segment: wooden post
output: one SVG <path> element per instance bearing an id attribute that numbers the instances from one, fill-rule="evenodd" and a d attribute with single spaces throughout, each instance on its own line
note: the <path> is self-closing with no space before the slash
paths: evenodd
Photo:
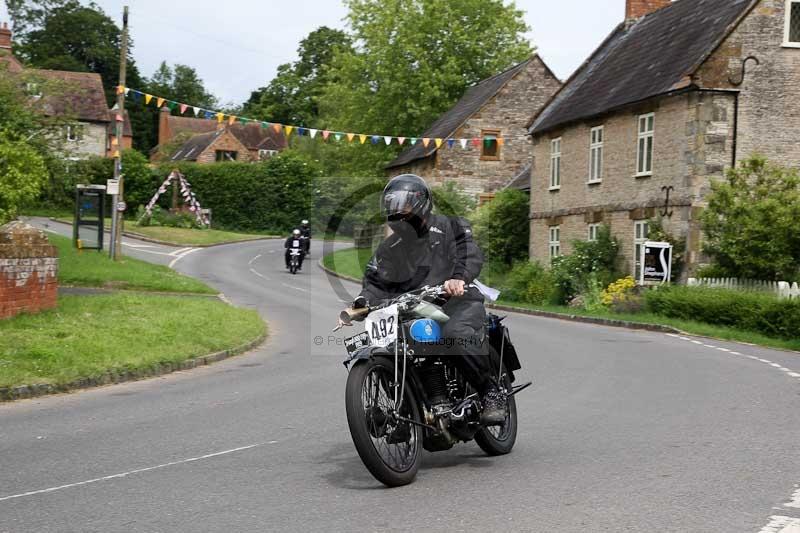
<path id="1" fill-rule="evenodd" d="M 125 105 L 125 95 L 127 52 L 128 46 L 128 6 L 124 6 L 123 15 L 123 26 L 121 40 L 119 82 L 119 88 L 123 90 L 117 90 L 117 100 L 116 133 L 117 149 L 115 153 L 114 170 L 114 178 L 119 179 L 119 194 L 112 199 L 112 235 L 111 252 L 113 260 L 119 260 L 121 256 L 121 238 L 124 221 L 122 214 L 117 207 L 124 202 L 124 176 L 122 172 L 122 163 L 121 159 L 124 131 Z"/>

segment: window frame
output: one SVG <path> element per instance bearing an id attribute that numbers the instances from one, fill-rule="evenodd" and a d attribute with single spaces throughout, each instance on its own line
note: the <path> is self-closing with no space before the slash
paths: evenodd
<path id="1" fill-rule="evenodd" d="M 602 183 L 603 176 L 604 156 L 604 139 L 605 141 L 604 125 L 590 128 L 589 163 L 589 176 L 587 184 L 595 184 Z M 595 133 L 599 133 L 599 140 L 595 140 Z M 595 166 L 595 161 L 598 164 Z M 597 158 L 594 156 L 598 154 Z M 597 171 L 595 176 L 595 170 Z"/>
<path id="2" fill-rule="evenodd" d="M 269 159 L 275 156 L 278 152 L 277 150 L 267 149 L 259 149 L 259 161 L 264 161 Z"/>
<path id="3" fill-rule="evenodd" d="M 800 48 L 800 40 L 796 41 L 790 40 L 791 36 L 791 18 L 793 6 L 796 4 L 800 7 L 800 0 L 786 0 L 785 19 L 785 27 L 784 32 L 783 47 L 792 48 Z M 800 32 L 800 28 L 798 28 L 798 32 Z"/>
<path id="4" fill-rule="evenodd" d="M 560 190 L 561 186 L 562 156 L 562 145 L 563 137 L 558 137 L 551 140 L 551 145 L 549 183 L 549 191 L 555 191 Z M 557 145 L 558 151 L 556 152 L 555 150 Z"/>
<path id="5" fill-rule="evenodd" d="M 498 140 L 501 136 L 501 130 L 497 129 L 481 129 L 481 146 L 480 161 L 501 161 L 501 147 Z M 492 138 L 494 143 L 488 143 L 494 146 L 495 151 L 495 155 L 486 154 L 486 138 Z"/>
<path id="6" fill-rule="evenodd" d="M 602 223 L 589 223 L 587 230 L 588 231 L 587 240 L 589 242 L 597 242 L 599 233 Z"/>
<path id="7" fill-rule="evenodd" d="M 234 150 L 215 150 L 215 162 L 228 162 L 232 161 L 234 162 L 238 160 L 238 151 Z M 226 159 L 226 154 L 233 154 L 233 157 L 230 159 Z"/>
<path id="8" fill-rule="evenodd" d="M 548 241 L 549 257 L 551 261 L 556 258 L 561 256 L 560 225 L 553 226 L 548 226 Z"/>
<path id="9" fill-rule="evenodd" d="M 75 124 L 66 124 L 65 127 L 65 134 L 67 142 L 78 142 L 80 139 L 80 135 L 79 126 Z"/>
<path id="10" fill-rule="evenodd" d="M 648 177 L 653 175 L 654 164 L 655 120 L 655 112 L 637 115 L 637 140 L 636 163 L 636 177 Z M 642 161 L 642 144 L 644 140 L 646 150 L 648 138 L 650 142 L 649 149 L 650 149 L 649 170 L 646 165 L 647 160 Z M 642 121 L 645 121 L 645 127 L 647 127 L 648 119 L 652 119 L 652 124 L 651 129 L 642 131 Z M 644 170 L 640 170 L 640 162 L 644 162 L 645 166 Z M 648 155 L 645 151 L 645 157 Z"/>
<path id="11" fill-rule="evenodd" d="M 640 278 L 640 273 L 638 270 L 641 266 L 640 259 L 641 255 L 641 251 L 644 245 L 649 239 L 649 220 L 636 220 L 634 223 L 634 247 L 633 270 L 634 279 L 637 283 Z M 640 228 L 644 228 L 644 231 L 639 231 Z"/>

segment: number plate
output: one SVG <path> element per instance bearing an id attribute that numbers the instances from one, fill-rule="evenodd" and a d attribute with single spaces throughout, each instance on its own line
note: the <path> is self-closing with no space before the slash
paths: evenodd
<path id="1" fill-rule="evenodd" d="M 369 345 L 369 337 L 366 331 L 359 334 L 349 338 L 346 338 L 344 341 L 345 346 L 349 355 L 352 355 L 359 349 Z"/>
<path id="2" fill-rule="evenodd" d="M 392 343 L 397 339 L 398 320 L 398 308 L 396 304 L 391 306 L 372 312 L 365 321 L 365 328 L 373 345 L 385 347 Z"/>

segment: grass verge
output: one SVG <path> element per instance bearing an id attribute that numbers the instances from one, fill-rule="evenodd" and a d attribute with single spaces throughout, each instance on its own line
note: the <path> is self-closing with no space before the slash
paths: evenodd
<path id="1" fill-rule="evenodd" d="M 709 337 L 731 341 L 748 343 L 773 348 L 800 351 L 800 340 L 787 340 L 772 338 L 756 332 L 746 331 L 694 321 L 670 318 L 650 313 L 633 313 L 629 314 L 615 313 L 606 310 L 590 311 L 563 306 L 537 305 L 499 300 L 498 304 L 517 308 L 561 314 L 566 316 L 570 315 L 627 321 L 632 322 L 669 326 L 694 335 Z M 364 267 L 369 260 L 368 251 L 361 254 L 353 248 L 338 251 L 323 257 L 323 265 L 335 272 L 360 279 L 363 275 Z"/>
<path id="2" fill-rule="evenodd" d="M 59 249 L 59 283 L 69 285 L 134 290 L 187 293 L 216 294 L 215 290 L 192 278 L 184 276 L 165 266 L 156 265 L 125 256 L 118 262 L 111 261 L 106 253 L 88 250 L 79 253 L 73 246 L 70 239 L 56 235 L 49 235 L 50 242 Z"/>
<path id="3" fill-rule="evenodd" d="M 47 383 L 54 385 L 67 384 L 79 379 L 97 377 L 110 370 L 120 372 L 137 370 L 168 362 L 173 363 L 241 345 L 263 334 L 266 326 L 255 311 L 239 309 L 218 301 L 200 297 L 170 297 L 140 294 L 113 294 L 94 296 L 63 296 L 57 309 L 34 315 L 22 315 L 0 323 L 0 387 Z"/>

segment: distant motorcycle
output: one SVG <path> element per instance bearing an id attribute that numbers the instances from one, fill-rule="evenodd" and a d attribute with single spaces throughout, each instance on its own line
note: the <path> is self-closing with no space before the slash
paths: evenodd
<path id="1" fill-rule="evenodd" d="M 440 324 L 450 319 L 437 304 L 446 293 L 441 285 L 409 292 L 378 306 L 364 309 L 350 309 L 342 312 L 337 330 L 343 325 L 352 325 L 352 320 L 365 320 L 365 332 L 344 340 L 349 357 L 344 363 L 349 369 L 345 398 L 349 430 L 360 458 L 375 478 L 389 487 L 406 485 L 414 480 L 420 464 L 422 448 L 432 452 L 450 449 L 457 442 L 474 440 L 490 456 L 510 453 L 516 441 L 517 425 L 516 394 L 532 384 L 512 385 L 515 380 L 513 372 L 521 368 L 516 352 L 501 317 L 489 314 L 486 321 L 492 367 L 508 397 L 507 416 L 500 426 L 486 426 L 481 423 L 482 406 L 479 397 L 449 358 L 439 355 L 442 340 Z"/>
<path id="2" fill-rule="evenodd" d="M 301 262 L 301 255 L 303 252 L 301 239 L 295 239 L 289 249 L 290 258 L 289 265 L 289 270 L 291 274 L 295 275 L 300 268 Z"/>

